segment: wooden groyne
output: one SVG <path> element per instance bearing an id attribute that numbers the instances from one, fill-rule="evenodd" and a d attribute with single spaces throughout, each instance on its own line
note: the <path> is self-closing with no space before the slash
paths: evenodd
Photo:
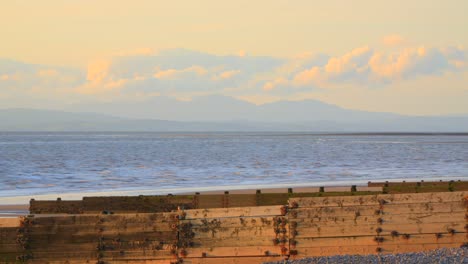
<path id="1" fill-rule="evenodd" d="M 221 194 L 203 194 L 197 193 L 193 195 L 174 195 L 124 196 L 100 197 L 85 197 L 81 200 L 66 201 L 59 198 L 51 201 L 35 200 L 31 200 L 29 209 L 31 214 L 55 214 L 59 213 L 72 214 L 79 214 L 100 213 L 103 211 L 118 213 L 141 213 L 170 212 L 178 208 L 191 209 L 221 208 L 262 206 L 275 205 L 283 205 L 287 204 L 289 198 L 296 197 L 315 197 L 345 195 L 366 195 L 382 193 L 382 187 L 356 187 L 340 188 L 340 191 L 327 191 L 323 188 L 321 193 L 319 188 L 314 192 L 294 192 L 292 188 L 287 189 L 283 192 L 268 193 L 257 190 L 250 194 L 230 193 L 228 190 Z"/>
<path id="2" fill-rule="evenodd" d="M 193 209 L 221 208 L 262 206 L 287 204 L 290 198 L 307 197 L 319 197 L 380 194 L 415 193 L 439 192 L 468 191 L 468 181 L 448 181 L 426 182 L 369 182 L 367 186 L 355 186 L 334 188 L 326 187 L 304 188 L 286 188 L 282 191 L 268 192 L 270 191 L 254 190 L 248 194 L 225 191 L 220 193 L 196 193 L 192 195 L 153 195 L 98 197 L 85 197 L 81 200 L 63 200 L 59 198 L 55 200 L 31 200 L 29 209 L 31 214 L 56 214 L 60 213 L 71 214 L 82 214 L 99 213 L 106 211 L 117 213 L 141 213 L 170 212 L 178 208 Z"/>
<path id="3" fill-rule="evenodd" d="M 272 205 L 214 208 L 171 207 L 177 203 L 165 201 L 171 208 L 170 212 L 114 212 L 107 210 L 96 212 L 81 212 L 77 214 L 37 214 L 19 218 L 0 219 L 0 262 L 7 263 L 24 262 L 35 263 L 257 263 L 286 259 L 344 254 L 379 254 L 420 251 L 438 248 L 467 246 L 468 208 L 467 191 L 442 192 L 379 194 L 368 192 L 366 196 L 351 192 L 347 195 L 332 195 L 292 197 L 291 192 L 283 205 Z M 191 197 L 183 196 L 180 201 L 193 205 L 193 200 L 183 200 Z M 115 209 L 121 201 L 110 207 Z"/>

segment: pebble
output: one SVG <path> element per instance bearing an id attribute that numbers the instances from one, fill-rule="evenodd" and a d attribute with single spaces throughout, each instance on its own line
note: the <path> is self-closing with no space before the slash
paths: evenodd
<path id="1" fill-rule="evenodd" d="M 341 255 L 321 257 L 313 257 L 295 260 L 288 260 L 277 262 L 270 262 L 264 264 L 402 264 L 406 263 L 450 264 L 468 264 L 468 248 L 464 247 L 460 248 L 443 248 L 435 250 L 422 252 L 412 253 L 389 254 L 369 255 L 366 256 L 362 255 Z"/>

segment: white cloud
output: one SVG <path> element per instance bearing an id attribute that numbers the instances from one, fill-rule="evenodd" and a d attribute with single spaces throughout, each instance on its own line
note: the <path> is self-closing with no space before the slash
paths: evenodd
<path id="1" fill-rule="evenodd" d="M 320 88 L 332 88 L 319 91 L 325 93 L 332 89 L 338 91 L 348 89 L 353 86 L 358 86 L 364 89 L 394 87 L 409 81 L 437 76 L 448 76 L 467 72 L 467 53 L 463 47 L 399 47 L 384 48 L 364 46 L 349 51 L 340 56 L 331 56 L 323 54 L 304 53 L 289 59 L 281 59 L 270 57 L 245 56 L 241 58 L 235 55 L 221 56 L 186 50 L 178 50 L 161 51 L 153 56 L 144 56 L 151 51 L 134 51 L 111 58 L 92 61 L 83 70 L 72 70 L 56 67 L 27 64 L 0 64 L 0 88 L 32 91 L 36 94 L 44 93 L 51 97 L 62 91 L 78 98 L 105 98 L 109 100 L 120 98 L 140 100 L 146 96 L 170 96 L 189 99 L 194 96 L 216 94 L 230 95 L 250 101 L 263 102 L 282 99 L 299 98 L 301 95 L 316 91 Z"/>
<path id="2" fill-rule="evenodd" d="M 103 93 L 124 87 L 124 85 L 128 83 L 128 79 L 113 75 L 110 70 L 113 61 L 104 59 L 99 59 L 101 60 L 96 60 L 89 63 L 87 69 L 87 81 L 83 84 L 75 88 L 75 91 L 82 94 L 92 94 Z"/>
<path id="3" fill-rule="evenodd" d="M 200 76 L 208 73 L 208 71 L 204 68 L 200 66 L 195 65 L 184 69 L 179 70 L 175 69 L 171 69 L 163 70 L 157 69 L 156 73 L 154 74 L 154 78 L 161 79 L 176 79 L 182 77 L 186 74 L 195 74 Z"/>
<path id="4" fill-rule="evenodd" d="M 465 67 L 466 63 L 464 56 L 464 51 L 457 49 L 450 49 L 426 48 L 422 46 L 414 48 L 405 48 L 395 52 L 374 51 L 367 47 L 359 48 L 352 51 L 340 57 L 334 57 L 330 58 L 326 65 L 322 67 L 317 66 L 301 71 L 295 75 L 291 82 L 295 85 L 305 85 L 329 82 L 340 83 L 352 82 L 370 85 L 374 84 L 389 83 L 404 79 L 410 79 L 426 75 L 435 75 L 456 70 Z"/>
<path id="5" fill-rule="evenodd" d="M 230 70 L 228 71 L 224 71 L 217 74 L 212 77 L 211 79 L 215 81 L 230 79 L 236 75 L 237 75 L 242 71 L 238 70 Z"/>
<path id="6" fill-rule="evenodd" d="M 106 79 L 109 73 L 109 69 L 111 64 L 111 61 L 107 60 L 97 60 L 89 63 L 87 69 L 87 80 L 92 83 L 100 83 L 105 79 Z"/>
<path id="7" fill-rule="evenodd" d="M 408 48 L 396 53 L 389 54 L 375 53 L 369 61 L 369 65 L 373 75 L 374 75 L 378 78 L 383 78 L 390 81 L 395 79 L 408 78 L 413 78 L 420 75 L 430 75 L 452 70 L 450 67 L 447 59 L 440 50 L 434 49 L 428 49 L 424 47 L 420 47 L 416 48 Z"/>
<path id="8" fill-rule="evenodd" d="M 305 85 L 309 84 L 313 82 L 319 82 L 319 79 L 323 73 L 322 72 L 321 67 L 312 67 L 311 69 L 307 69 L 302 71 L 298 73 L 294 76 L 293 81 L 294 84 L 299 86 L 301 85 Z"/>
<path id="9" fill-rule="evenodd" d="M 287 85 L 289 83 L 287 79 L 283 78 L 277 78 L 277 79 L 265 83 L 262 89 L 265 91 L 270 91 L 281 85 Z"/>
<path id="10" fill-rule="evenodd" d="M 359 70 L 360 67 L 365 67 L 367 61 L 369 57 L 372 53 L 371 49 L 367 46 L 357 48 L 346 54 L 341 57 L 334 57 L 330 58 L 327 64 L 324 68 L 326 72 L 330 74 L 334 74 L 338 75 L 347 72 Z"/>

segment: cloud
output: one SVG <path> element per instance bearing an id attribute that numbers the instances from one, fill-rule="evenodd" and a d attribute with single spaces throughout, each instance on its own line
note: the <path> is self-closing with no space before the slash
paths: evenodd
<path id="1" fill-rule="evenodd" d="M 5 81 L 10 80 L 12 77 L 6 74 L 4 74 L 0 76 L 0 80 Z"/>
<path id="2" fill-rule="evenodd" d="M 388 35 L 383 37 L 382 39 L 382 43 L 387 46 L 396 46 L 400 45 L 404 43 L 404 38 L 401 36 L 397 34 L 391 34 L 393 35 Z"/>
<path id="3" fill-rule="evenodd" d="M 422 47 L 405 48 L 395 52 L 376 51 L 366 47 L 355 49 L 347 53 L 340 57 L 331 57 L 323 67 L 315 66 L 311 68 L 300 71 L 292 78 L 292 84 L 299 86 L 314 84 L 338 83 L 355 83 L 367 85 L 391 83 L 397 81 L 405 79 L 412 79 L 422 76 L 439 75 L 445 72 L 452 72 L 463 68 L 466 64 L 465 51 L 458 48 L 430 48 Z"/>
<path id="4" fill-rule="evenodd" d="M 293 79 L 293 83 L 296 85 L 306 85 L 312 82 L 317 81 L 318 81 L 322 73 L 321 72 L 321 68 L 319 67 L 312 67 L 314 68 L 304 70 L 298 73 Z"/>
<path id="5" fill-rule="evenodd" d="M 237 75 L 242 71 L 238 70 L 228 70 L 230 71 L 225 71 L 221 72 L 218 74 L 214 75 L 211 79 L 215 81 L 222 80 L 230 79 L 236 75 Z"/>
<path id="6" fill-rule="evenodd" d="M 111 80 L 103 85 L 107 89 L 112 89 L 121 87 L 125 85 L 129 80 L 125 79 L 121 79 L 117 80 Z"/>
<path id="7" fill-rule="evenodd" d="M 237 55 L 221 56 L 183 49 L 161 50 L 156 53 L 144 49 L 122 53 L 117 56 L 92 61 L 83 69 L 73 69 L 43 65 L 28 64 L 0 59 L 0 91 L 16 91 L 9 95 L 33 98 L 42 92 L 52 98 L 61 93 L 65 93 L 79 101 L 86 97 L 88 101 L 97 98 L 135 100 L 155 96 L 170 96 L 180 98 L 190 98 L 203 95 L 221 94 L 252 101 L 263 102 L 282 99 L 299 98 L 301 95 L 319 91 L 324 93 L 332 89 L 344 90 L 357 85 L 366 89 L 393 87 L 408 81 L 458 73 L 466 74 L 467 69 L 467 52 L 462 46 L 432 47 L 401 47 L 385 48 L 362 46 L 334 56 L 321 53 L 308 52 L 289 58 L 283 58 L 247 56 L 241 57 Z"/>
<path id="8" fill-rule="evenodd" d="M 59 72 L 57 70 L 53 69 L 40 69 L 42 70 L 38 70 L 37 75 L 40 77 L 54 77 L 58 76 Z"/>
<path id="9" fill-rule="evenodd" d="M 108 76 L 109 70 L 111 63 L 111 61 L 107 60 L 98 60 L 91 62 L 88 64 L 87 71 L 87 80 L 92 83 L 101 83 Z"/>
<path id="10" fill-rule="evenodd" d="M 265 83 L 262 89 L 265 91 L 270 91 L 281 85 L 287 85 L 289 83 L 287 79 L 283 78 L 277 78 L 277 79 Z"/>
<path id="11" fill-rule="evenodd" d="M 369 65 L 373 75 L 378 78 L 385 79 L 389 81 L 403 78 L 407 79 L 422 75 L 438 74 L 443 72 L 453 70 L 450 69 L 448 60 L 440 50 L 436 49 L 428 49 L 424 47 L 420 47 L 416 48 L 407 48 L 398 53 L 387 54 L 379 53 L 375 53 L 369 61 Z"/>
<path id="12" fill-rule="evenodd" d="M 447 47 L 441 48 L 441 51 L 448 60 L 450 65 L 454 66 L 456 68 L 462 70 L 460 69 L 466 68 L 467 64 L 467 57 L 466 50 L 461 46 L 456 47 L 454 46 L 451 46 Z"/>
<path id="13" fill-rule="evenodd" d="M 65 90 L 78 84 L 84 82 L 84 76 L 83 71 L 70 68 L 26 63 L 12 60 L 2 59 L 0 57 L 0 88 L 7 88 L 20 94 L 20 91 L 37 91 L 41 90 L 51 92 L 57 92 L 61 90 Z"/>
<path id="14" fill-rule="evenodd" d="M 285 64 L 289 60 L 264 56 L 260 57 L 252 56 L 241 57 L 234 55 L 222 56 L 182 49 L 160 50 L 157 55 L 147 56 L 133 56 L 113 58 L 108 71 L 108 75 L 129 80 L 120 91 L 126 94 L 146 93 L 151 94 L 157 92 L 164 96 L 170 96 L 175 94 L 179 97 L 188 97 L 203 94 L 238 94 L 249 89 L 255 89 L 255 84 L 261 75 L 271 74 L 277 68 Z"/>
<path id="15" fill-rule="evenodd" d="M 239 50 L 237 53 L 237 54 L 239 57 L 243 57 L 247 56 L 247 52 L 244 50 Z"/>
<path id="16" fill-rule="evenodd" d="M 207 74 L 208 71 L 204 68 L 200 66 L 195 65 L 181 70 L 174 69 L 160 70 L 158 69 L 154 75 L 154 78 L 161 79 L 174 79 L 182 77 L 183 75 L 190 74 L 194 74 L 199 76 Z"/>
<path id="17" fill-rule="evenodd" d="M 178 73 L 182 72 L 174 69 L 169 69 L 167 70 L 159 70 L 154 74 L 154 78 L 161 79 L 171 79 L 176 77 Z"/>
<path id="18" fill-rule="evenodd" d="M 360 67 L 364 67 L 366 63 L 372 52 L 368 45 L 363 47 L 357 48 L 346 54 L 341 57 L 334 57 L 330 58 L 327 64 L 324 68 L 327 73 L 340 75 L 345 72 L 354 71 Z"/>
<path id="19" fill-rule="evenodd" d="M 354 49 L 340 57 L 331 57 L 324 66 L 315 66 L 309 69 L 306 69 L 299 72 L 293 77 L 292 83 L 297 86 L 306 85 L 313 83 L 321 83 L 326 80 L 343 82 L 344 81 L 348 81 L 357 77 L 368 70 L 368 66 L 367 63 L 373 52 L 367 45 L 359 48 Z"/>
<path id="20" fill-rule="evenodd" d="M 101 93 L 114 90 L 118 88 L 122 88 L 129 81 L 128 79 L 112 75 L 110 69 L 113 61 L 105 59 L 99 59 L 101 60 L 96 60 L 89 63 L 87 69 L 86 82 L 83 84 L 75 88 L 76 92 L 83 94 L 94 94 Z"/>

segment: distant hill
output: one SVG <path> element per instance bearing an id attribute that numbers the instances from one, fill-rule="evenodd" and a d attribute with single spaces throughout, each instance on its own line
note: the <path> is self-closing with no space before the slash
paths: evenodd
<path id="1" fill-rule="evenodd" d="M 193 101 L 185 102 L 163 97 L 137 104 L 131 103 L 84 105 L 71 106 L 67 111 L 63 111 L 28 109 L 0 109 L 0 131 L 294 131 L 317 132 L 468 132 L 468 116 L 406 116 L 390 113 L 368 112 L 345 109 L 337 106 L 313 100 L 309 100 L 297 102 L 283 101 L 259 106 L 224 96 L 199 97 Z"/>
<path id="2" fill-rule="evenodd" d="M 281 101 L 257 106 L 257 105 L 230 97 L 224 96 L 208 96 L 196 97 L 191 101 L 179 101 L 173 98 L 158 96 L 142 102 L 132 103 L 119 102 L 117 103 L 106 103 L 79 105 L 70 106 L 67 110 L 74 112 L 85 112 L 89 111 L 128 118 L 157 119 L 180 121 L 244 121 L 284 123 L 297 122 L 320 121 L 354 121 L 373 120 L 385 118 L 395 118 L 401 115 L 389 113 L 377 113 L 362 111 L 345 109 L 340 107 L 315 100 L 293 101 Z"/>

